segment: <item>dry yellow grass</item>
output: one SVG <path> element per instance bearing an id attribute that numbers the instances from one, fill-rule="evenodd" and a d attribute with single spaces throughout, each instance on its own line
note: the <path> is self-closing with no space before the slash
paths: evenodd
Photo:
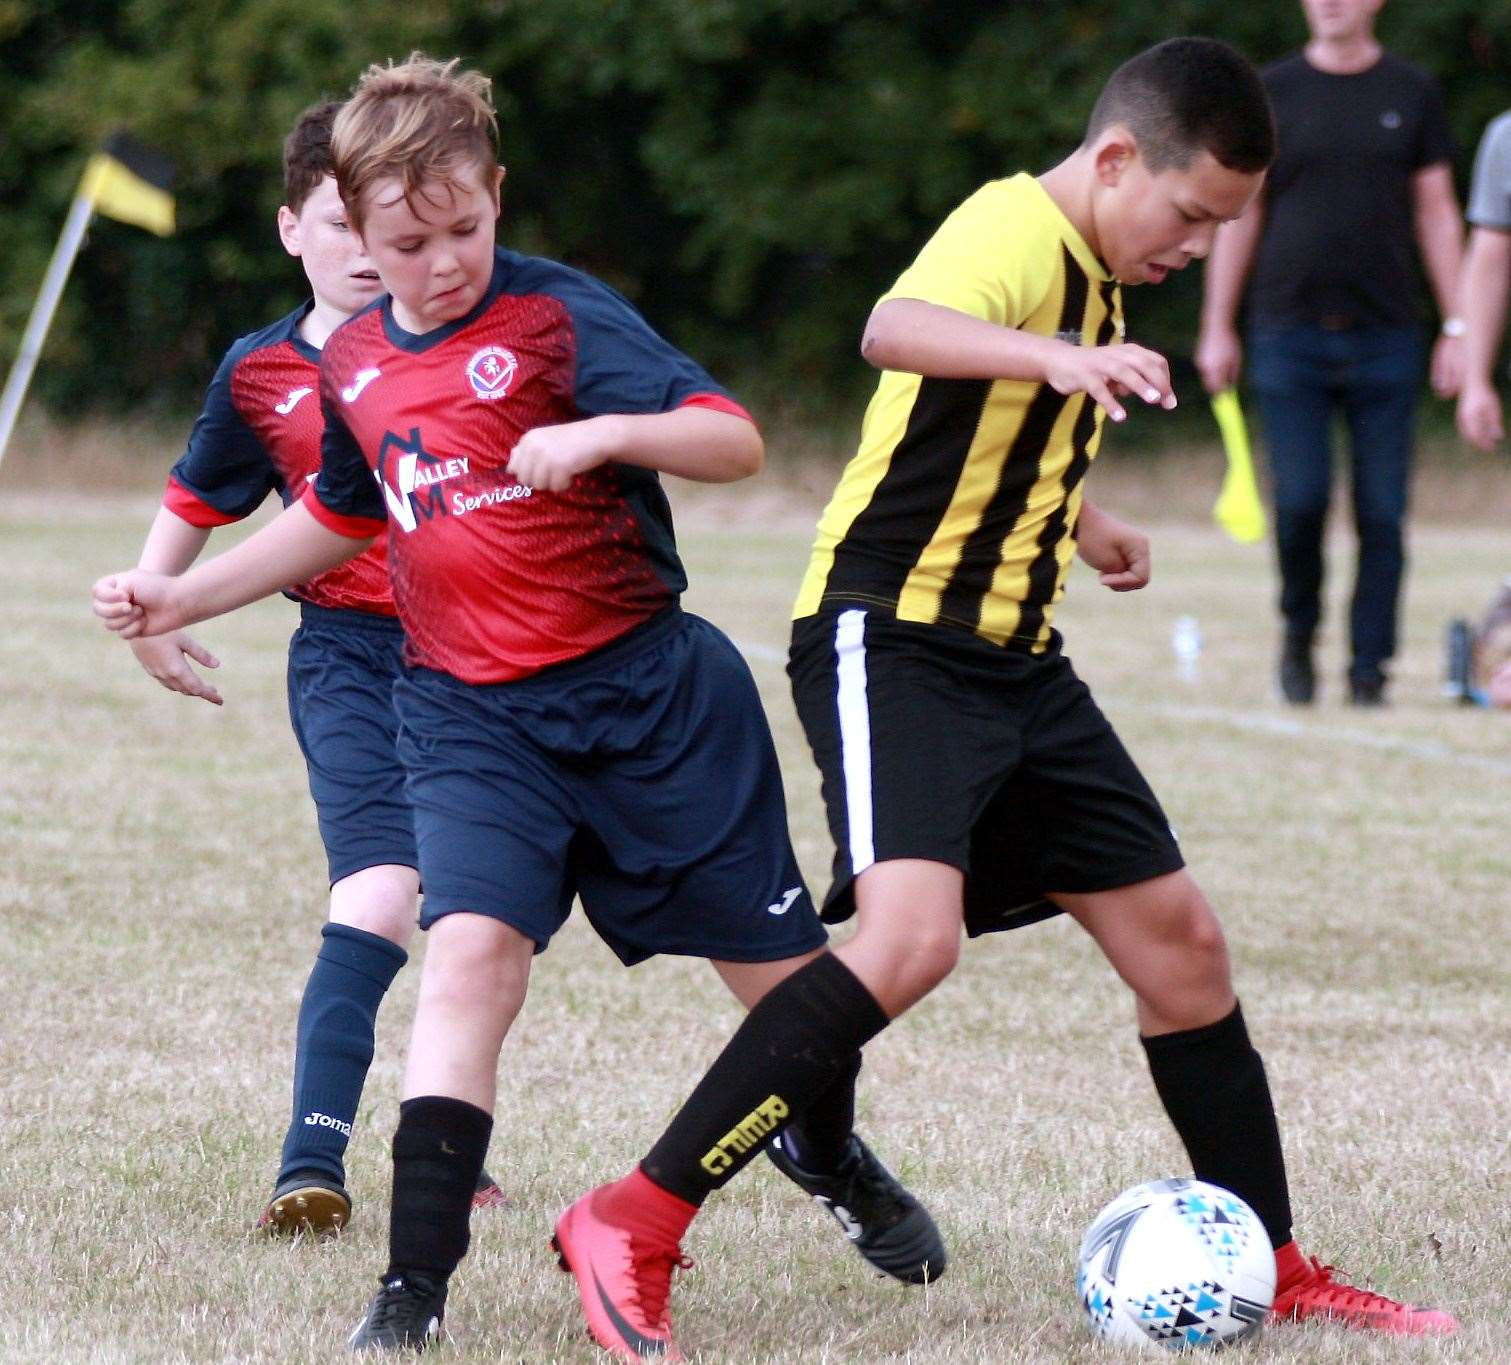
<path id="1" fill-rule="evenodd" d="M 9 1361 L 330 1361 L 384 1263 L 388 1140 L 416 971 L 403 973 L 380 1020 L 379 1050 L 349 1160 L 357 1218 L 339 1244 L 269 1245 L 248 1232 L 272 1174 L 286 1112 L 294 1013 L 322 918 L 321 856 L 282 697 L 282 653 L 294 612 L 277 600 L 198 630 L 223 658 L 224 711 L 161 692 L 87 616 L 87 583 L 133 559 L 154 500 L 60 485 L 26 493 L 0 483 L 0 539 L 11 603 L 0 692 L 0 813 L 6 1066 L 0 1084 L 0 1358 Z M 1417 531 L 1406 640 L 1391 711 L 1355 714 L 1337 702 L 1343 657 L 1331 642 L 1323 705 L 1300 716 L 1272 701 L 1269 557 L 1188 522 L 1157 528 L 1155 586 L 1117 598 L 1078 570 L 1062 617 L 1073 655 L 1161 793 L 1199 878 L 1225 916 L 1250 1025 L 1267 1058 L 1291 1157 L 1298 1226 L 1307 1248 L 1392 1292 L 1452 1308 L 1467 1327 L 1452 1343 L 1380 1342 L 1322 1328 L 1270 1332 L 1243 1358 L 1266 1362 L 1485 1361 L 1503 1358 L 1511 1287 L 1506 1115 L 1511 1112 L 1505 912 L 1510 878 L 1511 718 L 1451 708 L 1436 695 L 1442 621 L 1478 607 L 1508 563 L 1499 529 Z M 1099 1361 L 1073 1302 L 1071 1259 L 1084 1221 L 1119 1188 L 1183 1167 L 1148 1084 L 1122 990 L 1071 925 L 1055 923 L 971 945 L 959 974 L 870 1050 L 862 1084 L 862 1129 L 934 1207 L 955 1257 L 948 1277 L 924 1293 L 869 1276 L 820 1215 L 762 1164 L 711 1203 L 687 1250 L 700 1262 L 676 1290 L 681 1338 L 702 1361 Z M 703 964 L 661 960 L 627 972 L 575 921 L 538 964 L 530 1004 L 505 1050 L 492 1164 L 512 1203 L 476 1221 L 474 1247 L 455 1284 L 442 1361 L 596 1360 L 544 1242 L 563 1201 L 634 1160 L 732 1028 L 737 1012 Z M 803 561 L 812 497 L 761 490 L 681 498 L 692 606 L 722 624 L 748 650 L 778 731 L 799 854 L 817 886 L 830 855 L 813 774 L 787 700 L 780 663 L 786 608 Z M 1197 681 L 1176 679 L 1168 639 L 1178 614 L 1197 615 L 1207 640 Z M 1125 470 L 1098 491 L 1110 506 L 1137 478 Z"/>

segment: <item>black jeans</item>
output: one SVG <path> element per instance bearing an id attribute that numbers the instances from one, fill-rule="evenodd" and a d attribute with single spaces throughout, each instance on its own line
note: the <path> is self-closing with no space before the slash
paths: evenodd
<path id="1" fill-rule="evenodd" d="M 1333 331 L 1313 324 L 1254 328 L 1249 337 L 1249 374 L 1259 403 L 1274 486 L 1276 534 L 1281 582 L 1280 606 L 1289 639 L 1310 643 L 1322 616 L 1323 543 L 1333 475 L 1331 429 L 1335 415 L 1342 413 L 1349 431 L 1353 511 L 1358 540 L 1358 560 L 1350 615 L 1351 671 L 1355 676 L 1375 673 L 1396 652 L 1398 604 L 1405 565 L 1403 526 L 1406 513 L 1416 409 L 1424 362 L 1424 339 L 1418 327 L 1356 327 Z"/>

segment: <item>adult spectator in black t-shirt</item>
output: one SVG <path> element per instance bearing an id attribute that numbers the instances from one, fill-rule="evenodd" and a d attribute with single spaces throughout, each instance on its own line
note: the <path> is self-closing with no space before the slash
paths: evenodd
<path id="1" fill-rule="evenodd" d="M 1324 531 L 1332 483 L 1330 424 L 1341 411 L 1350 433 L 1354 520 L 1360 545 L 1350 620 L 1349 696 L 1358 706 L 1384 703 L 1387 664 L 1395 650 L 1404 556 L 1403 531 L 1424 340 L 1416 261 L 1419 252 L 1443 321 L 1430 366 L 1434 392 L 1447 398 L 1456 392 L 1461 378 L 1463 325 L 1453 308 L 1463 232 L 1449 163 L 1452 151 L 1441 92 L 1426 72 L 1384 51 L 1374 35 L 1374 20 L 1384 0 L 1301 0 L 1311 37 L 1303 50 L 1262 73 L 1277 116 L 1278 154 L 1263 194 L 1242 218 L 1220 229 L 1208 264 L 1196 363 L 1206 388 L 1214 392 L 1237 382 L 1243 357 L 1235 322 L 1245 280 L 1253 269 L 1247 299 L 1249 378 L 1260 405 L 1274 489 L 1284 639 L 1279 674 L 1282 695 L 1293 704 L 1311 703 L 1316 693 L 1313 643 L 1321 617 Z"/>

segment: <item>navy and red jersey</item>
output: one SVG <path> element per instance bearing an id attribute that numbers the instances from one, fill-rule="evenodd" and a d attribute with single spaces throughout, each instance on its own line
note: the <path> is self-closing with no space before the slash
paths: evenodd
<path id="1" fill-rule="evenodd" d="M 221 361 L 183 455 L 170 472 L 163 505 L 196 527 L 217 527 L 245 518 L 257 509 L 271 491 L 278 490 L 285 505 L 298 498 L 319 469 L 323 419 L 318 394 L 320 352 L 299 337 L 297 326 L 312 305 L 308 303 L 288 316 L 235 342 Z M 294 595 L 320 606 L 395 615 L 381 542 L 361 555 L 293 589 Z"/>
<path id="2" fill-rule="evenodd" d="M 676 549 L 668 503 L 655 471 L 611 462 L 577 477 L 570 489 L 556 494 L 522 485 L 505 467 L 516 442 L 529 429 L 602 414 L 649 414 L 698 404 L 749 417 L 701 368 L 657 335 L 625 299 L 600 281 L 558 263 L 497 249 L 490 287 L 468 315 L 420 336 L 399 327 L 386 297 L 354 316 L 329 338 L 319 375 L 326 423 L 321 472 L 304 497 L 311 512 L 334 531 L 359 538 L 388 527 L 389 572 L 407 640 L 406 662 L 478 684 L 512 681 L 598 649 L 676 601 L 687 582 Z"/>

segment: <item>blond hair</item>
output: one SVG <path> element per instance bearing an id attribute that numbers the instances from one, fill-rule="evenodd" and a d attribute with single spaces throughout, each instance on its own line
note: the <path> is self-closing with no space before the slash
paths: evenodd
<path id="1" fill-rule="evenodd" d="M 332 169 L 350 221 L 360 232 L 364 217 L 363 194 L 379 181 L 392 178 L 402 183 L 405 201 L 414 209 L 416 198 L 429 199 L 421 188 L 438 185 L 458 189 L 469 171 L 487 180 L 498 160 L 498 127 L 491 97 L 491 81 L 478 71 L 460 70 L 460 58 L 442 62 L 415 50 L 404 63 L 373 64 L 366 69 L 334 123 L 331 142 Z"/>

